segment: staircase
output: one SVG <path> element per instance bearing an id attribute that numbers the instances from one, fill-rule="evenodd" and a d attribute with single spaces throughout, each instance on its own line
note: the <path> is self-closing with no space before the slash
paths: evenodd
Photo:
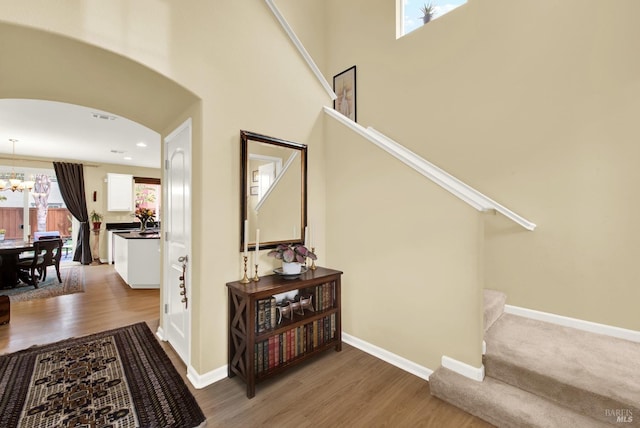
<path id="1" fill-rule="evenodd" d="M 442 367 L 436 370 L 429 379 L 432 394 L 499 427 L 640 427 L 640 343 L 623 340 L 517 316 L 503 312 L 506 297 L 503 293 L 485 290 L 485 329 L 486 353 L 483 358 L 486 376 L 483 382 L 474 381 Z"/>

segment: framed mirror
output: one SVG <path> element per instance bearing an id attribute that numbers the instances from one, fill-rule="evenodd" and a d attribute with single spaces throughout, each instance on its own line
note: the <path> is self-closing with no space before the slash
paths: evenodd
<path id="1" fill-rule="evenodd" d="M 259 249 L 271 249 L 282 243 L 304 243 L 304 233 L 307 222 L 307 145 L 284 140 L 246 131 L 241 131 L 241 149 L 240 230 L 240 251 L 255 249 L 259 229 Z"/>

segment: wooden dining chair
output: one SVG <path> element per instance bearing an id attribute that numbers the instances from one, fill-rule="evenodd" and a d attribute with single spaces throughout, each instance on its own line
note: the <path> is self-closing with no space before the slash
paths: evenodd
<path id="1" fill-rule="evenodd" d="M 34 257 L 30 259 L 23 259 L 18 262 L 18 268 L 24 271 L 27 271 L 30 282 L 35 288 L 38 288 L 38 282 L 46 280 L 47 266 L 55 266 L 58 279 L 61 284 L 62 282 L 60 271 L 60 262 L 62 254 L 62 249 L 63 243 L 61 239 L 52 239 L 34 242 Z"/>

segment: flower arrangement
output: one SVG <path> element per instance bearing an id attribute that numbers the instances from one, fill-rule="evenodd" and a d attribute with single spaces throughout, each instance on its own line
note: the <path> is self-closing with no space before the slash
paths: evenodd
<path id="1" fill-rule="evenodd" d="M 134 215 L 135 217 L 139 219 L 141 224 L 141 228 L 145 229 L 147 221 L 155 221 L 155 211 L 147 208 L 140 208 L 140 207 L 135 210 Z"/>
<path id="2" fill-rule="evenodd" d="M 6 229 L 0 229 L 0 235 L 2 235 L 6 234 Z"/>
<path id="3" fill-rule="evenodd" d="M 300 263 L 304 263 L 307 257 L 313 260 L 317 260 L 316 255 L 301 244 L 280 244 L 266 255 L 275 257 L 277 259 L 283 260 L 283 262 L 290 263 L 294 262 Z"/>

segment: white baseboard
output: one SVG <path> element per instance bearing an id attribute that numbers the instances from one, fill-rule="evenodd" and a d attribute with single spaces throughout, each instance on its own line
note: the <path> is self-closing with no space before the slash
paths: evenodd
<path id="1" fill-rule="evenodd" d="M 163 328 L 161 327 L 163 326 L 158 326 L 156 333 L 156 336 L 162 341 L 166 341 Z"/>
<path id="2" fill-rule="evenodd" d="M 201 389 L 210 385 L 218 381 L 225 379 L 228 375 L 227 369 L 227 365 L 218 368 L 201 375 L 190 365 L 187 369 L 187 377 L 193 386 L 197 389 Z"/>
<path id="3" fill-rule="evenodd" d="M 441 362 L 442 366 L 459 374 L 473 380 L 478 381 L 483 381 L 485 374 L 485 370 L 483 364 L 478 368 L 472 366 L 462 362 L 446 356 L 442 356 Z"/>
<path id="4" fill-rule="evenodd" d="M 632 330 L 578 319 L 545 312 L 525 308 L 509 305 L 505 305 L 504 312 L 515 315 L 568 327 L 590 332 L 627 340 L 640 343 L 640 331 Z"/>
<path id="5" fill-rule="evenodd" d="M 342 335 L 343 342 L 348 344 L 384 361 L 399 368 L 423 379 L 428 380 L 429 377 L 434 371 L 388 351 L 377 346 L 343 332 Z"/>

